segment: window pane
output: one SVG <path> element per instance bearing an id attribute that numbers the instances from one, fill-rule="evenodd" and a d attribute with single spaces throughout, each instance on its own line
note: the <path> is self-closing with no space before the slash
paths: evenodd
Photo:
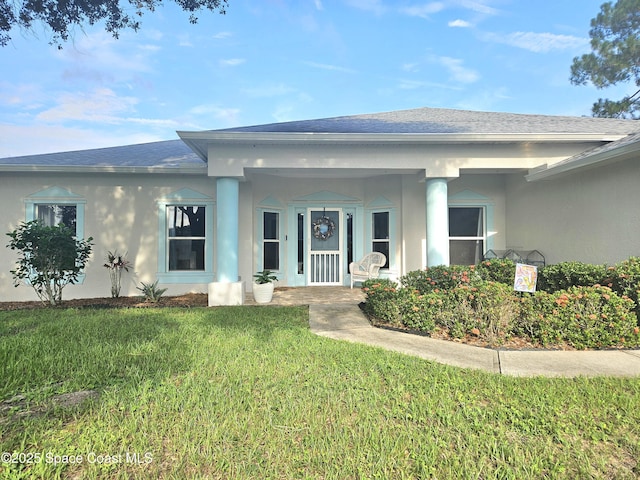
<path id="1" fill-rule="evenodd" d="M 205 237 L 205 206 L 167 206 L 167 223 L 169 231 L 169 237 Z"/>
<path id="2" fill-rule="evenodd" d="M 179 240 L 169 240 L 169 270 L 204 270 L 204 256 L 205 244 L 204 240 Z"/>
<path id="3" fill-rule="evenodd" d="M 375 252 L 383 253 L 385 255 L 386 259 L 385 265 L 381 268 L 388 268 L 389 266 L 389 242 L 384 241 L 382 242 L 373 242 L 372 246 L 372 250 Z"/>
<path id="4" fill-rule="evenodd" d="M 302 213 L 298 213 L 297 218 L 297 265 L 298 263 L 297 272 L 299 274 L 304 274 L 304 261 L 305 253 L 304 242 L 305 244 L 304 235 L 304 216 Z"/>
<path id="5" fill-rule="evenodd" d="M 377 213 L 373 213 L 373 239 L 389 239 L 389 212 L 379 212 Z"/>
<path id="6" fill-rule="evenodd" d="M 474 265 L 479 264 L 483 257 L 484 247 L 482 240 L 450 240 L 450 263 L 453 265 Z"/>
<path id="7" fill-rule="evenodd" d="M 346 260 L 347 272 L 348 270 L 348 266 L 353 260 L 353 214 L 349 213 L 347 215 L 347 224 L 346 228 L 347 232 L 347 256 Z"/>
<path id="8" fill-rule="evenodd" d="M 466 236 L 473 237 L 483 237 L 483 209 L 478 207 L 456 208 L 449 208 L 449 236 L 454 237 Z"/>
<path id="9" fill-rule="evenodd" d="M 265 242 L 263 246 L 263 259 L 264 269 L 275 270 L 279 270 L 279 242 Z"/>
<path id="10" fill-rule="evenodd" d="M 55 226 L 63 224 L 76 233 L 76 215 L 77 209 L 75 205 L 36 204 L 36 217 L 46 226 Z"/>
<path id="11" fill-rule="evenodd" d="M 269 239 L 274 240 L 278 239 L 278 226 L 279 214 L 272 212 L 264 212 L 263 224 L 264 226 L 264 239 Z"/>

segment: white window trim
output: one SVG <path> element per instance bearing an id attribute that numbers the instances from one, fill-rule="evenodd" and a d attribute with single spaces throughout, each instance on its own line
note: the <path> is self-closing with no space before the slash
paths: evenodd
<path id="1" fill-rule="evenodd" d="M 282 274 L 285 270 L 285 260 L 283 256 L 284 252 L 283 253 L 284 244 L 283 240 L 284 236 L 284 228 L 285 224 L 283 210 L 275 208 L 257 208 L 257 222 L 256 227 L 257 237 L 260 243 L 258 252 L 257 253 L 257 271 L 261 271 L 264 270 L 264 243 L 278 243 L 279 267 L 277 270 L 271 270 L 276 274 Z M 264 213 L 273 213 L 278 214 L 278 227 L 277 240 L 270 239 L 265 241 L 264 234 Z"/>
<path id="2" fill-rule="evenodd" d="M 388 267 L 380 269 L 386 271 L 393 271 L 395 267 L 395 253 L 397 237 L 396 226 L 396 207 L 390 207 L 388 208 L 367 208 L 366 211 L 365 216 L 367 224 L 366 232 L 367 232 L 365 241 L 366 243 L 366 253 L 372 252 L 373 242 L 376 241 L 373 237 L 373 217 L 375 213 L 389 213 L 389 250 Z M 360 259 L 353 259 L 356 261 Z"/>
<path id="3" fill-rule="evenodd" d="M 215 279 L 213 264 L 214 252 L 214 218 L 215 201 L 209 197 L 187 189 L 172 194 L 158 200 L 158 250 L 157 279 L 160 284 L 209 283 Z M 205 207 L 205 247 L 204 270 L 192 271 L 170 271 L 168 263 L 168 237 L 167 206 L 200 206 Z"/>
<path id="4" fill-rule="evenodd" d="M 449 214 L 449 210 L 456 208 L 476 208 L 481 209 L 482 213 L 482 224 L 483 236 L 449 236 L 449 241 L 458 241 L 481 240 L 483 247 L 482 256 L 483 258 L 488 249 L 487 242 L 488 237 L 487 234 L 488 207 L 484 204 L 449 204 L 447 214 Z"/>

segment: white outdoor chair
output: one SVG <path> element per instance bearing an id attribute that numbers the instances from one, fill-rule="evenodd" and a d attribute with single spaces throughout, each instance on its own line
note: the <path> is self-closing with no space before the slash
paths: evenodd
<path id="1" fill-rule="evenodd" d="M 386 264 L 386 258 L 384 254 L 377 252 L 367 253 L 359 262 L 351 262 L 349 265 L 349 270 L 352 289 L 355 281 L 364 281 L 369 279 L 378 278 L 380 268 Z"/>

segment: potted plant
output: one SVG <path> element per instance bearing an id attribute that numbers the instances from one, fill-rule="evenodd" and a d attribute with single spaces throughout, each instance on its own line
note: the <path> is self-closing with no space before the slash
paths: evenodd
<path id="1" fill-rule="evenodd" d="M 256 303 L 269 303 L 272 299 L 274 288 L 274 282 L 278 278 L 269 270 L 264 270 L 254 275 L 253 290 L 253 296 Z"/>

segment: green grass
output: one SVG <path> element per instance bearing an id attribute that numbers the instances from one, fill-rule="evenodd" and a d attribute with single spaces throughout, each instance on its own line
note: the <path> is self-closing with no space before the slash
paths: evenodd
<path id="1" fill-rule="evenodd" d="M 0 403 L 21 394 L 25 398 L 0 413 L 0 450 L 34 463 L 0 463 L 0 478 L 321 478 L 325 479 L 386 478 L 637 478 L 640 473 L 640 379 L 600 378 L 553 379 L 541 378 L 523 379 L 459 369 L 370 347 L 314 336 L 309 330 L 305 307 L 232 307 L 209 309 L 44 310 L 0 312 Z M 54 406 L 55 395 L 88 389 L 96 390 L 101 396 L 76 407 Z M 51 464 L 55 455 L 83 455 L 80 465 Z"/>

